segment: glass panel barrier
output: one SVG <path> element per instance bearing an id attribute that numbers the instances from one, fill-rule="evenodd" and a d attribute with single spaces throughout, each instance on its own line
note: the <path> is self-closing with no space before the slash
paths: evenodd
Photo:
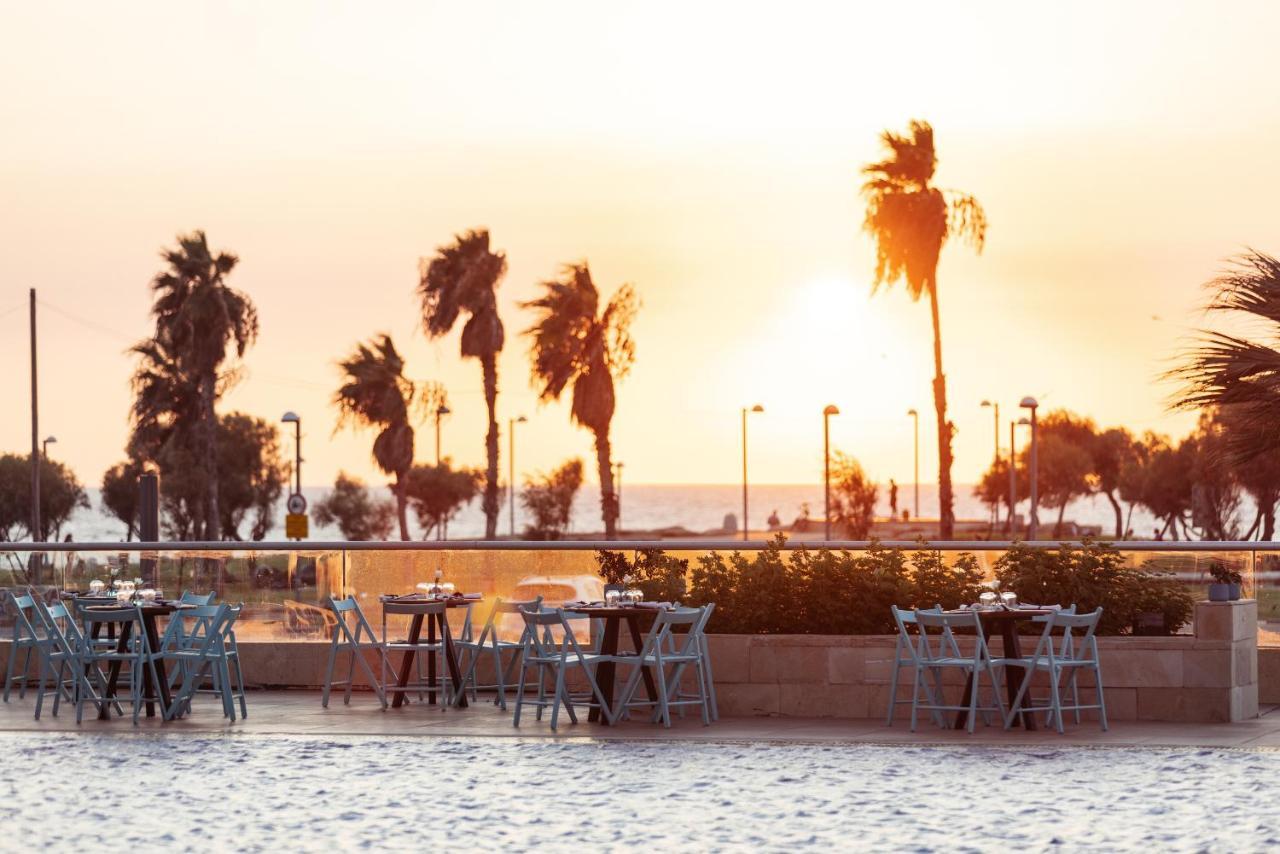
<path id="1" fill-rule="evenodd" d="M 218 601 L 245 603 L 237 634 L 244 641 L 326 641 L 334 621 L 327 608 L 328 596 L 356 595 L 375 630 L 383 623 L 380 595 L 413 593 L 419 583 L 430 583 L 438 572 L 460 592 L 481 594 L 487 604 L 496 598 L 527 599 L 541 595 L 548 604 L 603 598 L 603 580 L 595 544 L 558 543 L 550 548 L 487 548 L 469 545 L 457 548 L 346 548 L 342 543 L 323 548 L 256 548 L 248 544 L 230 544 L 226 549 L 185 549 L 176 545 L 155 551 L 83 547 L 34 554 L 15 543 L 0 553 L 0 587 L 19 590 L 31 587 L 51 598 L 61 592 L 88 591 L 91 580 L 140 579 L 174 599 L 184 591 L 214 592 Z M 1124 566 L 1165 572 L 1197 600 L 1206 598 L 1215 563 L 1242 575 L 1244 596 L 1258 599 L 1258 637 L 1260 646 L 1280 646 L 1280 553 L 1230 549 L 1181 551 L 1120 548 Z M 945 567 L 954 567 L 964 554 L 972 555 L 982 579 L 993 579 L 1005 550 L 976 547 L 940 550 Z M 689 562 L 684 581 L 689 586 L 701 559 L 714 552 L 685 543 L 664 553 Z M 1167 631 L 1154 611 L 1140 619 L 1132 630 L 1157 634 Z M 14 619 L 7 609 L 0 619 L 0 638 L 11 634 Z M 630 546 L 610 549 L 634 564 L 641 551 Z M 487 618 L 487 605 L 470 609 L 477 628 Z M 729 564 L 737 546 L 713 550 Z M 770 584 L 768 575 L 745 574 L 751 584 Z M 745 561 L 755 561 L 756 548 L 739 552 Z M 1191 634 L 1195 627 L 1188 622 L 1177 631 Z M 865 551 L 841 551 L 852 557 L 865 556 Z M 387 631 L 403 633 L 394 620 Z M 805 544 L 812 555 L 820 544 Z M 904 548 L 908 562 L 916 549 Z"/>

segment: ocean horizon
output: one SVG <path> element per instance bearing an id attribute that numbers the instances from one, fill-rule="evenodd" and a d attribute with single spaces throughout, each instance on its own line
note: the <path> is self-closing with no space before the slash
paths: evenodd
<path id="1" fill-rule="evenodd" d="M 620 527 L 627 531 L 653 531 L 680 527 L 696 533 L 723 529 L 726 516 L 732 514 L 739 523 L 742 512 L 742 484 L 622 484 Z M 789 526 L 801 513 L 806 503 L 813 519 L 823 518 L 823 487 L 819 484 L 761 484 L 748 487 L 750 530 L 765 530 L 768 517 L 775 511 L 784 526 Z M 91 507 L 78 510 L 61 532 L 79 542 L 116 542 L 125 539 L 124 525 L 102 510 L 100 489 L 86 489 Z M 1114 532 L 1114 513 L 1105 496 L 1092 496 L 1069 503 L 1064 519 L 1083 525 L 1100 525 L 1104 536 Z M 599 488 L 594 484 L 584 484 L 576 497 L 569 532 L 579 534 L 600 531 Z M 449 540 L 482 538 L 485 521 L 479 498 L 474 499 L 448 525 Z M 956 519 L 986 521 L 989 517 L 988 507 L 973 496 L 973 484 L 957 484 L 955 496 Z M 938 517 L 937 484 L 920 484 L 920 515 L 925 519 Z M 1134 507 L 1129 524 L 1139 537 L 1154 529 L 1155 520 L 1143 507 Z M 319 526 L 312 517 L 310 531 L 312 540 L 342 540 L 336 526 Z M 266 540 L 284 540 L 284 501 L 277 505 L 277 520 L 265 536 Z M 912 485 L 899 485 L 897 511 L 914 510 Z M 303 490 L 311 509 L 331 490 L 327 487 L 304 486 Z M 510 505 L 504 498 L 497 531 L 502 535 L 511 534 Z M 875 513 L 880 517 L 890 516 L 888 492 L 882 485 Z M 515 530 L 518 535 L 529 519 L 516 499 Z M 1041 526 L 1053 526 L 1057 510 L 1041 507 Z M 410 511 L 410 534 L 415 540 L 424 538 Z M 1241 520 L 1251 521 L 1251 505 L 1241 506 Z M 1019 513 L 1027 514 L 1028 501 L 1019 504 Z M 376 492 L 391 496 L 388 488 L 372 488 Z"/>

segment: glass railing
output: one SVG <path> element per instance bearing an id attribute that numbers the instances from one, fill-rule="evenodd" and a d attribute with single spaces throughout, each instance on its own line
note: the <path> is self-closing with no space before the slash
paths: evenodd
<path id="1" fill-rule="evenodd" d="M 35 553 L 31 544 L 6 544 L 0 551 L 0 587 L 14 589 L 33 587 L 42 591 L 87 591 L 92 580 L 136 579 L 172 598 L 184 591 L 214 592 L 218 600 L 245 603 L 237 634 L 245 641 L 314 641 L 327 639 L 333 622 L 326 605 L 330 596 L 356 595 L 372 623 L 382 622 L 380 595 L 408 593 L 440 574 L 460 591 L 483 594 L 485 600 L 542 596 L 547 603 L 602 598 L 604 581 L 596 550 L 609 549 L 633 561 L 641 549 L 656 549 L 689 562 L 689 577 L 700 558 L 715 553 L 727 558 L 737 551 L 750 561 L 764 543 L 673 541 L 609 543 L 506 543 L 294 543 L 143 546 L 139 544 L 59 544 Z M 1258 639 L 1261 646 L 1280 646 L 1280 552 L 1261 549 L 1258 544 L 1124 544 L 1119 550 L 1125 566 L 1163 571 L 1197 599 L 1207 598 L 1210 567 L 1218 563 L 1242 574 L 1244 596 L 1258 598 Z M 986 543 L 913 544 L 883 544 L 911 553 L 923 550 L 940 552 L 944 564 L 952 567 L 963 554 L 971 554 L 983 579 L 992 579 L 1008 544 Z M 866 543 L 830 543 L 829 547 L 855 556 L 865 554 Z M 819 550 L 821 543 L 788 543 L 783 551 Z M 7 612 L 0 623 L 6 636 L 12 619 Z M 1183 633 L 1194 631 L 1190 622 L 1178 630 Z M 1152 635 L 1162 633 L 1159 624 L 1150 627 Z"/>

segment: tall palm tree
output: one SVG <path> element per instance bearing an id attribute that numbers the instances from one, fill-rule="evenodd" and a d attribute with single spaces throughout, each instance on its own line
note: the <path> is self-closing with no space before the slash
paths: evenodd
<path id="1" fill-rule="evenodd" d="M 448 334 L 463 311 L 469 315 L 461 334 L 461 356 L 478 358 L 482 366 L 484 390 L 488 413 L 486 444 L 487 468 L 482 506 L 486 517 L 486 539 L 496 537 L 499 510 L 499 437 L 496 413 L 497 377 L 497 356 L 504 346 L 505 333 L 497 308 L 496 289 L 507 268 L 505 254 L 491 251 L 488 230 L 473 230 L 457 236 L 452 244 L 440 247 L 433 258 L 420 260 L 418 293 L 421 303 L 424 331 L 433 338 Z"/>
<path id="2" fill-rule="evenodd" d="M 890 155 L 885 160 L 867 165 L 862 170 L 867 177 L 861 189 L 868 203 L 863 227 L 877 242 L 877 262 L 873 290 L 903 280 L 913 301 L 925 294 L 929 297 L 934 337 L 935 376 L 933 383 L 939 454 L 940 537 L 947 539 L 953 535 L 954 515 L 951 477 L 953 424 L 947 420 L 945 375 L 943 371 L 937 269 L 941 249 L 950 235 L 964 238 L 980 252 L 984 243 L 987 223 L 983 209 L 973 196 L 939 188 L 931 184 L 937 163 L 932 127 L 924 121 L 911 121 L 908 136 L 886 131 L 880 136 Z"/>
<path id="3" fill-rule="evenodd" d="M 567 386 L 572 383 L 571 419 L 594 432 L 601 492 L 602 516 L 608 540 L 616 535 L 618 500 L 614 490 L 609 432 L 615 408 L 614 382 L 626 375 L 634 361 L 634 343 L 630 335 L 630 324 L 639 306 L 632 286 L 622 285 L 602 310 L 600 297 L 585 263 L 565 266 L 561 279 L 542 282 L 543 296 L 520 305 L 540 313 L 539 319 L 525 332 L 531 339 L 532 377 L 543 401 L 558 400 Z"/>
<path id="4" fill-rule="evenodd" d="M 1275 343 L 1280 327 L 1280 259 L 1251 249 L 1232 259 L 1223 273 L 1205 285 L 1210 294 L 1205 311 L 1235 324 L 1238 334 L 1205 329 L 1181 358 L 1181 363 L 1165 375 L 1182 384 L 1172 403 L 1176 409 L 1215 409 L 1225 429 L 1222 447 L 1228 463 L 1258 502 L 1264 540 L 1274 536 L 1276 502 L 1280 497 L 1280 411 L 1280 352 Z"/>
<path id="5" fill-rule="evenodd" d="M 414 430 L 410 422 L 410 411 L 414 398 L 414 384 L 403 375 L 404 362 L 386 333 L 374 337 L 369 343 L 358 343 L 353 353 L 339 363 L 345 381 L 334 395 L 333 401 L 339 410 L 338 430 L 347 425 L 381 428 L 373 443 L 373 458 L 380 469 L 396 478 L 392 488 L 395 497 L 401 540 L 410 540 L 407 521 L 407 481 L 414 457 Z"/>
<path id="6" fill-rule="evenodd" d="M 259 333 L 256 310 L 247 295 L 229 286 L 226 279 L 238 263 L 237 255 L 212 251 L 203 230 L 177 237 L 178 246 L 160 253 L 168 266 L 152 280 L 155 336 L 133 348 L 143 361 L 134 380 L 135 391 L 140 392 L 134 407 L 135 425 L 155 413 L 167 396 L 175 407 L 163 421 L 189 434 L 194 456 L 201 471 L 203 487 L 203 537 L 217 540 L 221 532 L 216 454 L 217 401 L 236 377 L 235 370 L 223 370 L 229 346 L 241 358 Z"/>

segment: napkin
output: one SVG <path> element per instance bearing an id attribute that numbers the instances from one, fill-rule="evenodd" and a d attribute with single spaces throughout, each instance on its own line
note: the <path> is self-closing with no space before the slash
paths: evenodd
<path id="1" fill-rule="evenodd" d="M 634 604 L 635 607 L 656 609 L 661 610 L 666 609 L 670 609 L 672 606 L 670 602 L 660 602 L 642 601 Z"/>

